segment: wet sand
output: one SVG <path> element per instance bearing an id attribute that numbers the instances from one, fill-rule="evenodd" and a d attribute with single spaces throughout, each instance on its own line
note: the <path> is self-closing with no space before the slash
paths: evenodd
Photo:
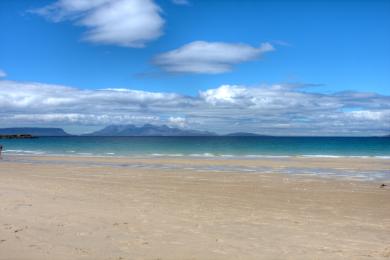
<path id="1" fill-rule="evenodd" d="M 231 259 L 390 259 L 390 182 L 360 181 L 342 178 L 324 178 L 313 176 L 260 173 L 194 171 L 189 169 L 169 169 L 116 167 L 138 163 L 158 165 L 212 165 L 259 166 L 277 169 L 288 167 L 331 169 L 380 170 L 389 169 L 389 160 L 330 158 L 306 158 L 243 160 L 232 160 L 173 158 L 136 159 L 122 158 L 27 157 L 22 159 L 0 161 L 0 259 Z M 383 182 L 389 186 L 380 187 Z"/>

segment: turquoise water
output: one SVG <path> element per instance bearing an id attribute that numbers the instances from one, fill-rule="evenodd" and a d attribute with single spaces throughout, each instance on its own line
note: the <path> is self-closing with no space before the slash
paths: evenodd
<path id="1" fill-rule="evenodd" d="M 0 140 L 0 142 L 4 147 L 4 154 L 24 154 L 45 155 L 104 156 L 222 156 L 226 157 L 233 156 L 327 156 L 372 156 L 390 158 L 390 138 L 378 137 L 41 137 L 34 139 L 22 139 Z"/>

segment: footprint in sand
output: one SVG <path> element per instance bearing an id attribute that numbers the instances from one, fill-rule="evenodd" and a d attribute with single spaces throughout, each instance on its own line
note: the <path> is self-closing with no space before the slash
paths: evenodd
<path id="1" fill-rule="evenodd" d="M 79 248 L 75 248 L 75 251 L 80 254 L 85 255 L 87 255 L 89 253 L 87 249 Z"/>
<path id="2" fill-rule="evenodd" d="M 14 230 L 14 233 L 17 233 L 22 231 L 29 228 L 27 227 L 29 226 L 25 226 L 21 228 L 19 228 Z"/>

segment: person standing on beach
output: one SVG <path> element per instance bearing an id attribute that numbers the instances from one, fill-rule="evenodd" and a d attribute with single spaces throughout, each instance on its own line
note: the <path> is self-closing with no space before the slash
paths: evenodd
<path id="1" fill-rule="evenodd" d="M 0 143 L 0 159 L 1 159 L 3 147 Z"/>

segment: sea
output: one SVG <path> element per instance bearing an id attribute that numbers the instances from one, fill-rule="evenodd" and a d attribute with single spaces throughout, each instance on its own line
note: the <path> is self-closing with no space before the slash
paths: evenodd
<path id="1" fill-rule="evenodd" d="M 48 156 L 63 156 L 78 157 L 77 161 L 73 160 L 69 163 L 77 164 L 81 167 L 100 167 L 105 166 L 125 168 L 159 169 L 168 170 L 188 170 L 197 172 L 264 173 L 270 174 L 277 173 L 292 175 L 316 176 L 330 178 L 342 178 L 350 180 L 384 182 L 390 182 L 390 154 L 390 138 L 384 137 L 250 137 L 207 136 L 203 137 L 88 137 L 72 136 L 70 137 L 42 137 L 31 139 L 4 139 L 0 141 L 3 146 L 3 155 L 0 162 L 9 161 L 32 164 L 39 163 L 67 165 L 65 161 L 60 159 L 44 158 Z M 209 164 L 206 160 L 228 160 L 232 159 L 249 160 L 256 160 L 260 158 L 264 160 L 284 161 L 300 157 L 321 158 L 336 158 L 340 157 L 353 158 L 373 158 L 378 159 L 379 167 L 364 169 L 349 166 L 334 168 L 308 167 L 304 165 L 295 167 L 274 167 L 243 165 L 235 165 L 231 162 L 217 165 Z M 138 160 L 127 163 L 112 161 L 90 160 L 86 157 L 165 158 L 204 158 L 204 164 L 197 164 L 188 159 L 185 163 L 177 163 L 171 160 Z M 35 156 L 41 156 L 40 160 L 35 160 Z"/>
<path id="2" fill-rule="evenodd" d="M 372 157 L 390 159 L 390 137 L 267 137 L 247 136 L 237 137 L 215 136 L 193 137 L 90 137 L 73 136 L 69 137 L 40 137 L 32 139 L 2 139 L 0 142 L 3 146 L 3 154 L 33 155 L 55 155 L 78 156 L 145 156 L 165 156 L 222 157 L 244 157 L 248 158 L 265 157 L 287 157 L 291 156 L 312 157 Z"/>

